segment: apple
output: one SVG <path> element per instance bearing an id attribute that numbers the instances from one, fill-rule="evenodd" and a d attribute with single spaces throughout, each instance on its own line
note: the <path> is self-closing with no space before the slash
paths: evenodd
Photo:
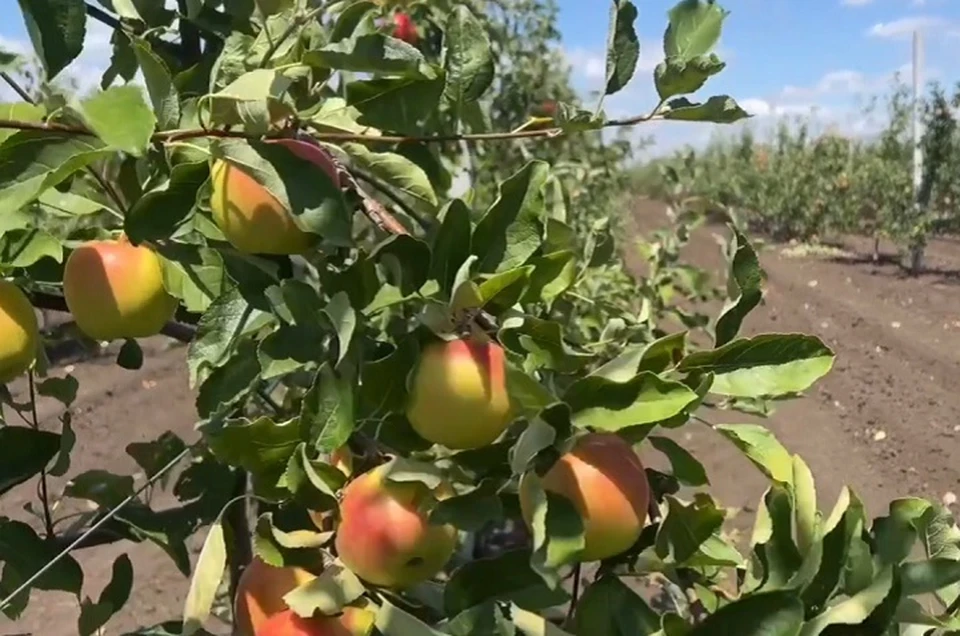
<path id="1" fill-rule="evenodd" d="M 335 535 L 335 548 L 343 564 L 360 578 L 374 585 L 400 589 L 412 586 L 431 578 L 440 571 L 449 560 L 456 547 L 458 531 L 451 525 L 434 525 L 429 523 L 427 505 L 434 498 L 441 500 L 454 494 L 448 484 L 442 483 L 433 491 L 420 481 L 394 482 L 386 478 L 389 464 L 384 464 L 360 475 L 344 488 L 339 508 L 340 521 Z"/>
<path id="2" fill-rule="evenodd" d="M 398 12 L 393 15 L 394 27 L 394 31 L 393 36 L 415 46 L 419 40 L 419 35 L 416 27 L 410 15 L 404 12 Z"/>
<path id="3" fill-rule="evenodd" d="M 563 496 L 571 502 L 583 519 L 585 536 L 585 549 L 580 559 L 585 562 L 602 560 L 619 554 L 627 550 L 637 541 L 646 522 L 650 493 L 648 480 L 642 463 L 630 444 L 622 438 L 612 433 L 590 433 L 578 439 L 571 450 L 561 456 L 541 479 L 544 490 Z M 534 510 L 531 490 L 536 474 L 526 473 L 520 483 L 520 502 L 523 518 L 531 529 Z"/>
<path id="4" fill-rule="evenodd" d="M 303 254 L 316 244 L 318 237 L 300 228 L 297 224 L 292 213 L 245 169 L 226 160 L 217 158 L 213 162 L 211 168 L 212 189 L 210 203 L 213 219 L 228 241 L 237 249 L 243 252 L 255 254 L 290 255 Z M 340 177 L 335 164 L 328 153 L 314 141 L 301 139 L 273 139 L 266 142 L 281 145 L 302 159 L 312 162 L 336 183 L 340 184 Z"/>
<path id="5" fill-rule="evenodd" d="M 158 334 L 166 323 L 174 316 L 178 301 L 164 289 L 162 266 L 159 256 L 145 245 L 134 246 L 124 235 L 114 240 L 96 240 L 87 242 L 72 251 L 65 264 L 63 279 L 64 296 L 67 306 L 80 330 L 93 339 L 104 341 L 126 338 L 144 338 Z"/>
<path id="6" fill-rule="evenodd" d="M 262 625 L 270 618 L 288 609 L 282 597 L 299 586 L 317 578 L 314 574 L 304 569 L 296 567 L 275 567 L 268 564 L 258 557 L 254 557 L 241 575 L 237 585 L 237 592 L 234 607 L 234 636 L 256 636 L 262 633 Z"/>
<path id="7" fill-rule="evenodd" d="M 458 450 L 479 448 L 495 441 L 506 429 L 513 418 L 512 407 L 506 384 L 506 365 L 504 351 L 497 343 L 470 338 L 431 343 L 425 348 L 413 374 L 406 414 L 411 425 L 418 434 L 428 441 Z"/>
<path id="8" fill-rule="evenodd" d="M 5 384 L 28 370 L 35 360 L 39 343 L 39 329 L 35 311 L 27 297 L 16 285 L 9 281 L 0 279 L 0 384 Z"/>
<path id="9" fill-rule="evenodd" d="M 255 636 L 366 636 L 372 633 L 376 616 L 369 610 L 353 607 L 345 607 L 342 613 L 336 616 L 316 616 L 308 618 L 301 617 L 289 609 L 274 615 L 262 624 Z"/>

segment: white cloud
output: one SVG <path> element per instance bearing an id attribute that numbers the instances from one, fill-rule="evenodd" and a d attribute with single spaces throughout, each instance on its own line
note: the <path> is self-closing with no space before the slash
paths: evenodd
<path id="1" fill-rule="evenodd" d="M 911 36 L 914 31 L 936 31 L 949 26 L 949 22 L 942 18 L 930 16 L 911 16 L 888 22 L 875 24 L 868 29 L 867 33 L 871 36 L 886 39 L 901 39 Z"/>

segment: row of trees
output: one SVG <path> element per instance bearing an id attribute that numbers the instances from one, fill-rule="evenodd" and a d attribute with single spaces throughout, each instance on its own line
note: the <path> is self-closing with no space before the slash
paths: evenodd
<path id="1" fill-rule="evenodd" d="M 737 136 L 720 136 L 701 151 L 684 151 L 660 163 L 658 171 L 644 171 L 641 186 L 659 191 L 667 184 L 678 184 L 689 193 L 704 196 L 739 213 L 751 228 L 779 240 L 796 239 L 806 241 L 846 234 L 893 239 L 912 258 L 903 260 L 906 267 L 919 268 L 923 248 L 930 237 L 960 231 L 960 135 L 956 123 L 956 110 L 960 105 L 960 85 L 951 91 L 937 84 L 931 85 L 921 105 L 923 174 L 919 191 L 914 188 L 913 166 L 912 93 L 897 77 L 889 94 L 865 107 L 863 117 L 885 121 L 878 132 L 859 138 L 832 133 L 813 135 L 810 120 L 780 121 L 774 135 L 760 139 L 748 126 Z"/>

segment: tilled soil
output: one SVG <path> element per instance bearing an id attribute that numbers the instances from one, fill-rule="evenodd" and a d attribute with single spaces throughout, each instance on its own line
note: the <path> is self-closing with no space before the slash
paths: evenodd
<path id="1" fill-rule="evenodd" d="M 845 243 L 846 257 L 787 255 L 783 246 L 764 247 L 760 256 L 769 278 L 766 300 L 748 319 L 743 335 L 772 331 L 813 333 L 824 339 L 838 354 L 832 373 L 803 398 L 781 404 L 765 422 L 791 451 L 801 454 L 815 473 L 822 508 L 830 509 L 843 484 L 851 486 L 864 500 L 872 517 L 883 514 L 890 499 L 913 494 L 939 499 L 960 491 L 960 396 L 953 384 L 960 348 L 960 242 L 936 241 L 929 250 L 929 272 L 915 279 L 903 277 L 893 264 L 873 264 L 867 256 L 873 245 L 855 238 Z M 152 440 L 169 429 L 191 443 L 196 416 L 184 366 L 185 349 L 157 340 L 146 343 L 146 364 L 137 372 L 118 368 L 110 356 L 77 364 L 71 371 L 82 383 L 72 420 L 78 439 L 69 476 L 94 467 L 132 475 L 138 468 L 123 450 L 129 442 Z M 104 632 L 111 636 L 180 615 L 188 581 L 155 545 L 123 543 L 79 551 L 76 555 L 85 572 L 84 594 L 96 599 L 109 578 L 113 559 L 126 551 L 134 564 L 135 584 L 130 600 Z M 747 530 L 766 483 L 732 446 L 704 426 L 691 424 L 677 432 L 677 439 L 705 463 L 715 496 L 725 505 L 742 509 L 735 526 Z M 0 616 L 0 635 L 69 636 L 76 633 L 76 600 L 63 593 L 34 592 L 27 612 L 16 624 Z M 713 272 L 718 282 L 724 281 L 723 260 L 713 234 L 727 234 L 721 225 L 698 228 L 686 252 L 687 259 Z M 34 483 L 18 487 L 0 499 L 0 515 L 29 520 L 22 506 L 34 497 Z M 666 224 L 662 204 L 641 200 L 632 222 L 637 233 Z M 729 411 L 705 411 L 702 415 L 711 422 L 756 422 L 757 418 Z M 59 410 L 54 403 L 41 407 L 41 426 L 57 431 Z M 58 492 L 64 481 L 52 480 L 52 491 Z M 195 555 L 201 540 L 199 536 L 190 547 Z M 22 397 L 24 386 L 12 387 Z"/>

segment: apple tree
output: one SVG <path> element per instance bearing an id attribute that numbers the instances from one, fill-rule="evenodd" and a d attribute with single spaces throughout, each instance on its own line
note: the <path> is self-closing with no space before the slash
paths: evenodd
<path id="1" fill-rule="evenodd" d="M 741 335 L 743 320 L 763 299 L 764 273 L 746 235 L 731 222 L 726 304 L 711 320 L 677 308 L 677 294 L 699 301 L 711 295 L 678 255 L 700 207 L 673 199 L 673 227 L 645 240 L 646 277 L 630 276 L 620 255 L 630 142 L 614 133 L 655 121 L 734 122 L 748 116 L 730 96 L 693 97 L 725 65 L 713 51 L 729 13 L 713 1 L 682 0 L 669 13 L 649 110 L 621 120 L 606 116 L 602 99 L 627 87 L 639 59 L 635 4 L 612 0 L 605 76 L 596 105 L 578 100 L 556 50 L 556 8 L 546 0 L 394 1 L 228 0 L 167 4 L 132 1 L 21 0 L 20 7 L 46 77 L 39 91 L 24 90 L 9 70 L 0 75 L 23 98 L 0 112 L 0 382 L 26 382 L 26 395 L 3 392 L 7 418 L 0 427 L 0 492 L 37 485 L 34 520 L 0 517 L 0 610 L 15 620 L 27 607 L 31 590 L 62 590 L 78 597 L 80 635 L 103 631 L 128 600 L 136 574 L 126 554 L 115 558 L 111 579 L 96 600 L 82 594 L 83 572 L 73 554 L 115 541 L 152 542 L 185 574 L 183 615 L 133 634 L 209 634 L 222 608 L 235 634 L 531 635 L 926 634 L 960 630 L 960 532 L 946 508 L 918 498 L 896 499 L 884 516 L 872 519 L 849 487 L 829 512 L 818 509 L 814 475 L 762 425 L 712 425 L 709 411 L 801 393 L 831 370 L 835 354 L 817 337 L 800 334 Z M 69 313 L 84 338 L 119 343 L 116 364 L 133 369 L 144 363 L 139 339 L 162 334 L 186 343 L 186 371 L 196 392 L 196 437 L 187 441 L 169 432 L 123 449 L 143 468 L 143 480 L 99 470 L 71 473 L 73 376 L 53 377 L 32 308 Z M 724 533 L 724 508 L 711 496 L 707 471 L 673 434 L 687 426 L 708 427 L 768 477 L 749 545 L 735 545 Z M 110 25 L 114 52 L 100 89 L 80 98 L 47 88 L 82 50 L 88 19 Z M 35 408 L 43 400 L 63 404 L 60 430 L 43 430 Z M 65 499 L 91 504 L 66 530 L 54 504 Z M 180 505 L 156 510 L 147 494 L 168 487 Z M 637 579 L 655 580 L 664 592 L 653 600 L 635 591 Z M 663 454 L 670 470 L 646 468 L 638 452 Z M 522 529 L 498 544 L 485 539 L 497 528 Z M 185 541 L 200 532 L 203 548 L 192 561 Z M 51 491 L 49 478 L 70 475 L 61 493 Z"/>

